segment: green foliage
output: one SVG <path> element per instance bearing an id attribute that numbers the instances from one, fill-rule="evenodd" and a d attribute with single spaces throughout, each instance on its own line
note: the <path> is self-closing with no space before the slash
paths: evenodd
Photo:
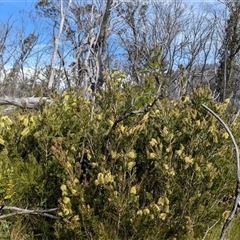
<path id="1" fill-rule="evenodd" d="M 36 239 L 202 239 L 208 228 L 216 224 L 218 231 L 226 216 L 222 214 L 232 206 L 224 200 L 228 194 L 233 192 L 235 185 L 235 165 L 231 142 L 222 126 L 200 104 L 205 103 L 225 119 L 227 103 L 220 104 L 212 101 L 207 90 L 197 89 L 189 96 L 183 96 L 181 100 L 160 99 L 152 106 L 157 93 L 150 78 L 146 80 L 150 83 L 148 87 L 135 86 L 119 81 L 108 80 L 106 88 L 95 95 L 95 101 L 88 101 L 73 91 L 67 92 L 60 96 L 56 96 L 54 104 L 45 107 L 40 111 L 17 113 L 10 117 L 2 116 L 0 121 L 1 127 L 0 142 L 1 146 L 0 175 L 0 199 L 1 203 L 32 209 L 40 208 L 47 209 L 58 207 L 58 221 L 35 215 L 12 217 L 0 225 L 1 228 L 8 228 L 11 234 L 21 229 L 22 236 L 27 235 Z M 237 122 L 233 127 L 237 130 L 240 126 Z"/>

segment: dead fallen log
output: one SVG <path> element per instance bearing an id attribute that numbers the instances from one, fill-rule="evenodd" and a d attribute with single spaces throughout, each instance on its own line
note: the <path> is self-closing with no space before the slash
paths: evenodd
<path id="1" fill-rule="evenodd" d="M 26 97 L 21 98 L 17 98 L 5 96 L 4 97 L 0 97 L 0 106 L 3 105 L 9 105 L 16 106 L 22 108 L 31 109 L 35 109 L 39 108 L 40 104 L 43 103 L 50 104 L 54 101 L 53 100 L 45 97 L 32 97 L 24 98 Z"/>

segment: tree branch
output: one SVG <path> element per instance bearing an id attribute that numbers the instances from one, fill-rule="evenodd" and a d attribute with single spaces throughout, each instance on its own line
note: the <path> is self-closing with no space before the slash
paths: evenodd
<path id="1" fill-rule="evenodd" d="M 214 116 L 224 127 L 228 133 L 231 139 L 235 149 L 236 167 L 237 181 L 235 193 L 235 200 L 234 205 L 230 214 L 230 215 L 225 222 L 222 228 L 220 239 L 220 240 L 224 240 L 228 228 L 231 224 L 237 212 L 239 206 L 240 198 L 240 172 L 239 153 L 239 149 L 235 139 L 231 131 L 224 121 L 212 110 L 205 105 L 203 103 L 202 106 Z"/>
<path id="2" fill-rule="evenodd" d="M 1 211 L 8 210 L 13 211 L 13 212 L 6 214 L 0 215 L 0 219 L 4 219 L 9 217 L 17 215 L 28 214 L 39 215 L 47 217 L 54 219 L 57 219 L 60 218 L 54 215 L 48 213 L 50 212 L 54 212 L 58 210 L 58 208 L 48 209 L 44 210 L 42 209 L 38 209 L 34 210 L 24 209 L 12 206 L 1 206 Z"/>

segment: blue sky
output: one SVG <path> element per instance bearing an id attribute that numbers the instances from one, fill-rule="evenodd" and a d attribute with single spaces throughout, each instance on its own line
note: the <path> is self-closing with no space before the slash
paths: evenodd
<path id="1" fill-rule="evenodd" d="M 34 3 L 37 1 L 21 0 L 0 0 L 0 20 L 3 20 L 11 16 L 12 16 L 13 19 L 18 19 L 19 17 L 24 15 L 24 11 L 27 12 L 32 11 L 30 10 L 34 8 Z"/>
<path id="2" fill-rule="evenodd" d="M 35 5 L 38 0 L 0 0 L 0 22 L 3 23 L 10 17 L 11 17 L 11 21 L 15 21 L 14 26 L 21 27 L 22 22 L 24 26 L 26 31 L 26 33 L 25 31 L 26 36 L 32 32 L 34 28 L 32 22 L 28 20 L 29 18 L 28 13 L 35 9 Z M 183 0 L 183 2 L 196 3 L 195 6 L 197 10 L 197 11 L 202 10 L 203 10 L 204 12 L 202 2 L 209 3 L 215 5 L 220 3 L 215 0 L 204 0 L 200 1 L 196 0 Z M 135 1 L 140 2 L 142 1 L 150 4 L 151 2 L 152 1 L 156 1 L 158 0 L 137 0 Z M 121 2 L 121 1 L 130 2 L 134 2 L 134 0 L 114 0 Z M 166 2 L 171 2 L 172 0 L 160 0 L 158 1 Z M 41 32 L 41 37 L 44 38 L 45 34 L 45 33 Z M 37 20 L 37 24 L 40 24 L 39 20 Z M 38 42 L 40 46 L 43 42 Z M 76 1 L 80 1 L 82 0 L 78 0 Z M 21 20 L 22 18 L 23 22 Z"/>
<path id="3" fill-rule="evenodd" d="M 34 9 L 34 6 L 37 1 L 38 0 L 0 0 L 0 20 L 3 20 L 9 17 L 10 16 L 12 16 L 13 19 L 18 19 L 19 17 L 24 15 L 24 11 L 27 12 L 32 11 L 30 10 Z M 183 2 L 196 3 L 200 4 L 201 3 L 205 2 L 214 4 L 217 3 L 217 0 L 201 0 L 203 1 L 195 0 L 183 0 Z M 125 2 L 129 2 L 129 0 L 116 0 L 114 1 Z M 151 0 L 142 0 L 143 1 L 147 3 L 147 2 L 151 3 Z M 137 0 L 139 2 L 141 2 L 141 0 Z M 165 0 L 166 3 L 168 0 Z M 133 1 L 135 0 L 130 0 Z M 162 0 L 158 0 L 160 1 Z"/>

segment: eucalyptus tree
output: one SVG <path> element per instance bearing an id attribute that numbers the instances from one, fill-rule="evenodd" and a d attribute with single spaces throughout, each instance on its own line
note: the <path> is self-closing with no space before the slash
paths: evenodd
<path id="1" fill-rule="evenodd" d="M 34 25 L 34 22 L 29 21 L 27 22 L 31 24 L 31 28 L 27 29 L 26 27 L 26 23 L 23 16 L 21 19 L 16 20 L 12 17 L 7 19 L 6 21 L 0 23 L 0 30 L 1 34 L 0 41 L 0 95 L 18 96 L 25 96 L 33 86 L 33 82 L 29 81 L 29 76 L 27 76 L 26 69 L 30 69 L 33 65 L 38 66 L 40 59 L 41 54 L 36 50 L 36 47 L 39 43 L 39 38 L 40 30 L 39 26 Z M 33 73 L 36 71 L 32 68 L 31 73 Z M 34 61 L 38 58 L 37 62 Z"/>
<path id="2" fill-rule="evenodd" d="M 49 89 L 53 88 L 54 84 L 53 78 L 55 66 L 58 65 L 64 73 L 65 82 L 68 87 L 77 86 L 83 87 L 85 92 L 90 85 L 95 90 L 99 89 L 103 83 L 104 60 L 106 56 L 109 33 L 109 28 L 111 13 L 113 5 L 113 0 L 81 1 L 60 1 L 39 1 L 36 6 L 40 13 L 43 13 L 44 17 L 52 21 L 52 27 L 54 43 L 54 48 L 51 69 L 51 75 L 48 86 Z M 56 64 L 56 57 L 58 57 L 58 63 Z"/>
<path id="3" fill-rule="evenodd" d="M 225 22 L 225 30 L 223 34 L 223 39 L 221 48 L 219 54 L 219 65 L 216 80 L 216 88 L 219 95 L 219 101 L 224 101 L 226 97 L 228 97 L 232 94 L 234 94 L 234 91 L 239 89 L 238 77 L 240 72 L 238 65 L 237 59 L 239 58 L 240 42 L 240 2 L 236 1 L 227 0 L 223 2 L 225 4 L 228 16 Z M 237 74 L 237 79 L 236 77 Z"/>
<path id="4" fill-rule="evenodd" d="M 142 83 L 141 74 L 141 69 L 147 69 L 153 72 L 157 70 L 160 74 L 155 74 L 157 85 L 162 84 L 161 79 L 165 78 L 165 91 L 167 96 L 177 98 L 185 91 L 190 91 L 199 83 L 207 82 L 210 77 L 206 77 L 205 70 L 209 72 L 209 64 L 213 64 L 213 55 L 215 59 L 217 48 L 214 48 L 215 44 L 217 20 L 216 16 L 210 12 L 202 11 L 197 11 L 192 4 L 179 1 L 163 2 L 153 1 L 151 5 L 133 3 L 127 2 L 120 5 L 117 10 L 118 16 L 122 20 L 118 25 L 118 34 L 125 56 L 125 70 L 128 71 L 137 84 Z"/>

